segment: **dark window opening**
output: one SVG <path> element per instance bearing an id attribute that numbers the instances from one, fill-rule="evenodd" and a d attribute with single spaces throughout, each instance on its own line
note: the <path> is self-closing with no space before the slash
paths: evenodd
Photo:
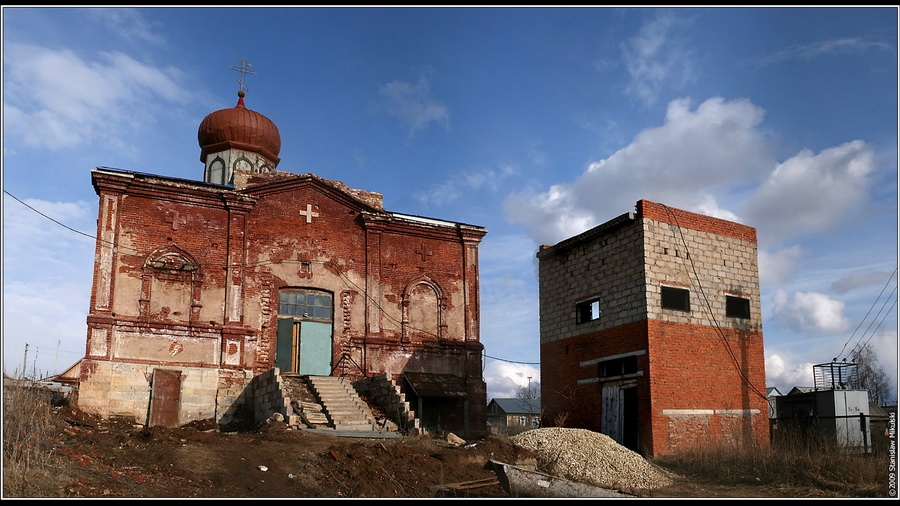
<path id="1" fill-rule="evenodd" d="M 600 378 L 626 375 L 631 374 L 635 374 L 637 371 L 637 355 L 631 355 L 629 356 L 603 361 L 598 363 L 598 375 Z"/>
<path id="2" fill-rule="evenodd" d="M 662 286 L 661 289 L 661 306 L 665 309 L 672 309 L 690 312 L 690 304 L 689 291 L 685 289 Z"/>
<path id="3" fill-rule="evenodd" d="M 726 295 L 726 316 L 747 319 L 751 318 L 750 307 L 750 302 L 747 298 L 731 296 Z"/>
<path id="4" fill-rule="evenodd" d="M 600 299 L 591 299 L 593 300 L 586 301 L 576 304 L 576 323 L 579 324 L 596 320 L 600 318 L 601 311 L 600 308 Z"/>

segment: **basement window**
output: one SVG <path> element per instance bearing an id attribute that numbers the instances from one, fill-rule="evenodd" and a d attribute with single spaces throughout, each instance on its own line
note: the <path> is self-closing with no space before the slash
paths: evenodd
<path id="1" fill-rule="evenodd" d="M 726 295 L 726 316 L 744 319 L 750 319 L 750 301 L 746 298 Z"/>
<path id="2" fill-rule="evenodd" d="M 625 375 L 634 374 L 637 372 L 637 355 L 630 355 L 623 357 L 603 361 L 598 363 L 598 375 L 600 378 L 621 376 Z"/>
<path id="3" fill-rule="evenodd" d="M 663 286 L 661 288 L 661 305 L 663 309 L 671 309 L 690 312 L 690 303 L 689 290 L 685 289 Z"/>
<path id="4" fill-rule="evenodd" d="M 600 300 L 598 298 L 582 302 L 576 304 L 576 323 L 580 324 L 600 319 L 601 310 L 600 312 Z"/>

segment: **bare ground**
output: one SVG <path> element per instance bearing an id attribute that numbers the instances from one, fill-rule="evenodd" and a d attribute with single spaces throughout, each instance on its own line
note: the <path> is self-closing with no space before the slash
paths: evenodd
<path id="1" fill-rule="evenodd" d="M 72 407 L 53 408 L 54 426 L 44 449 L 53 454 L 49 465 L 16 475 L 17 469 L 4 467 L 3 498 L 27 497 L 84 498 L 114 497 L 131 498 L 275 498 L 286 497 L 359 498 L 507 497 L 505 491 L 496 483 L 459 490 L 453 486 L 497 477 L 486 465 L 490 459 L 516 464 L 535 462 L 531 452 L 513 444 L 507 436 L 494 436 L 456 446 L 443 439 L 413 436 L 390 439 L 346 438 L 309 430 L 289 430 L 282 424 L 267 425 L 255 431 L 227 433 L 199 422 L 175 429 L 137 427 L 129 421 L 90 416 Z M 647 492 L 646 498 L 748 497 L 877 497 L 878 490 L 831 490 L 818 484 L 803 486 L 717 484 L 714 479 L 673 475 L 674 484 Z"/>

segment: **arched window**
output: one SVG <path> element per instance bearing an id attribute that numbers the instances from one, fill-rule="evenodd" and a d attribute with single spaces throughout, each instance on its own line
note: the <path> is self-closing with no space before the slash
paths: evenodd
<path id="1" fill-rule="evenodd" d="M 139 299 L 139 314 L 143 317 L 149 317 L 165 319 L 195 321 L 199 316 L 200 304 L 199 300 L 200 266 L 191 255 L 173 244 L 155 251 L 148 256 L 142 269 L 141 295 Z"/>
<path id="2" fill-rule="evenodd" d="M 224 161 L 220 158 L 216 158 L 209 166 L 207 177 L 207 182 L 218 184 L 226 185 L 225 176 L 225 168 Z"/>
<path id="3" fill-rule="evenodd" d="M 279 316 L 284 317 L 293 317 L 299 319 L 309 319 L 321 321 L 331 321 L 333 314 L 333 302 L 331 293 L 318 290 L 308 289 L 282 289 L 279 294 Z"/>
<path id="4" fill-rule="evenodd" d="M 409 282 L 404 289 L 402 297 L 403 303 L 402 326 L 402 340 L 440 340 L 444 338 L 445 326 L 443 319 L 443 293 L 439 285 L 433 280 L 426 276 L 422 276 Z"/>

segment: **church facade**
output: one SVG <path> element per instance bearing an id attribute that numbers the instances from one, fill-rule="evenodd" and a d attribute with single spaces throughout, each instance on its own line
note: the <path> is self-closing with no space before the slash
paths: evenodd
<path id="1" fill-rule="evenodd" d="M 379 193 L 351 188 L 313 174 L 296 174 L 277 170 L 281 141 L 278 129 L 268 118 L 245 107 L 243 90 L 235 107 L 212 112 L 197 130 L 205 178 L 196 181 L 101 167 L 92 171 L 92 182 L 99 198 L 97 241 L 85 356 L 80 365 L 79 407 L 106 416 L 128 416 L 150 424 L 158 417 L 174 417 L 179 424 L 212 417 L 222 425 L 246 414 L 251 379 L 277 367 L 279 374 L 345 376 L 353 380 L 384 374 L 410 396 L 417 396 L 416 382 L 450 386 L 427 391 L 428 398 L 409 399 L 420 408 L 424 426 L 477 436 L 486 432 L 486 388 L 482 375 L 483 346 L 480 341 L 478 247 L 487 230 L 478 226 L 386 211 Z"/>

